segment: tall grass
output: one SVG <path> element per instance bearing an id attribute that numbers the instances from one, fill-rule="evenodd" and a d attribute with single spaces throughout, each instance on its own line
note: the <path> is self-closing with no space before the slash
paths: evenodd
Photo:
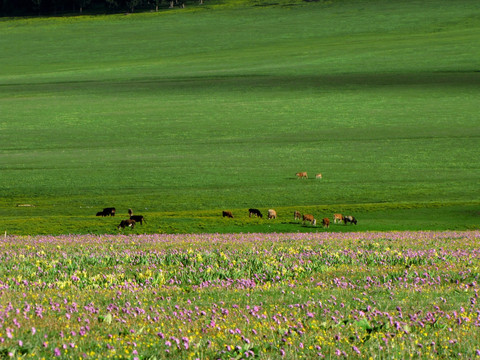
<path id="1" fill-rule="evenodd" d="M 213 359 L 252 358 L 259 359 L 366 358 L 475 358 L 480 353 L 478 288 L 479 246 L 480 232 L 403 232 L 351 234 L 285 234 L 171 235 L 109 236 L 105 235 L 14 237 L 0 240 L 0 288 L 2 292 L 0 344 L 0 354 L 5 358 L 119 359 Z"/>
<path id="2" fill-rule="evenodd" d="M 10 20 L 0 22 L 2 57 L 0 61 L 0 77 L 2 198 L 0 202 L 10 229 L 19 232 L 33 214 L 50 223 L 47 216 L 77 223 L 72 232 L 96 231 L 97 226 L 85 227 L 86 218 L 105 206 L 115 206 L 125 213 L 127 208 L 160 216 L 170 211 L 213 211 L 254 207 L 338 207 L 343 204 L 391 203 L 462 205 L 465 212 L 478 204 L 479 155 L 476 150 L 479 135 L 477 103 L 478 96 L 479 10 L 471 1 L 437 1 L 392 3 L 379 1 L 313 3 L 284 6 L 207 7 L 199 11 L 100 17 Z M 295 179 L 295 172 L 323 173 L 322 181 Z M 15 206 L 24 202 L 38 206 L 22 210 Z M 452 226 L 462 225 L 464 218 L 456 216 Z M 444 211 L 441 222 L 449 221 L 450 215 Z M 466 223 L 476 222 L 475 215 Z"/>

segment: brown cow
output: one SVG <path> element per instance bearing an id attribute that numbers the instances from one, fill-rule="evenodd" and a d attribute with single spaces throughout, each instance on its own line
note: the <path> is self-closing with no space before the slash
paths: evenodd
<path id="1" fill-rule="evenodd" d="M 231 211 L 223 211 L 222 214 L 223 217 L 232 218 L 233 218 L 233 215 Z"/>
<path id="2" fill-rule="evenodd" d="M 317 178 L 315 179 L 322 179 L 322 175 L 323 174 L 319 173 L 318 174 L 317 173 L 315 177 Z"/>
<path id="3" fill-rule="evenodd" d="M 275 210 L 271 209 L 269 209 L 268 212 L 268 219 L 275 219 L 277 218 L 277 214 Z"/>
<path id="4" fill-rule="evenodd" d="M 339 213 L 333 215 L 334 220 L 333 220 L 336 225 L 337 221 L 341 222 L 345 219 L 344 218 L 342 214 L 337 214 Z"/>
<path id="5" fill-rule="evenodd" d="M 303 217 L 303 223 L 304 225 L 306 221 L 308 221 L 313 225 L 315 226 L 316 224 L 316 220 L 313 215 L 309 214 L 304 214 Z"/>
<path id="6" fill-rule="evenodd" d="M 309 179 L 308 178 L 307 172 L 298 172 L 300 173 L 296 173 L 297 178 L 305 178 Z"/>
<path id="7" fill-rule="evenodd" d="M 302 217 L 301 213 L 298 211 L 294 211 L 294 220 L 300 220 Z"/>
<path id="8" fill-rule="evenodd" d="M 323 227 L 328 228 L 329 228 L 330 222 L 329 218 L 324 218 L 323 217 L 322 222 Z"/>
<path id="9" fill-rule="evenodd" d="M 129 219 L 125 219 L 127 220 L 122 220 L 118 227 L 118 229 L 124 229 L 126 227 L 131 227 L 133 229 L 135 226 L 135 220 Z"/>

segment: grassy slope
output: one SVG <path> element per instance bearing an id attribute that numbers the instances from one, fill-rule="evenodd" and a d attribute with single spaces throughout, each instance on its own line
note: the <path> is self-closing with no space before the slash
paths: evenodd
<path id="1" fill-rule="evenodd" d="M 480 12 L 472 1 L 434 1 L 396 3 L 373 1 L 310 4 L 270 7 L 207 7 L 199 10 L 107 17 L 11 20 L 0 22 L 0 46 L 5 54 L 0 60 L 0 124 L 2 191 L 0 202 L 5 230 L 16 233 L 109 232 L 118 220 L 91 217 L 101 207 L 115 205 L 123 216 L 129 206 L 153 219 L 142 231 L 281 231 L 310 230 L 289 222 L 294 207 L 325 217 L 346 207 L 364 221 L 359 230 L 385 229 L 470 228 L 478 226 L 478 180 L 480 176 L 478 144 L 479 53 Z M 250 206 L 262 208 L 276 207 L 284 219 L 268 227 L 244 216 Z M 233 224 L 218 220 L 218 211 L 225 208 L 236 210 L 241 216 Z M 324 173 L 324 180 L 296 181 L 295 172 Z M 18 203 L 35 203 L 35 208 L 17 208 Z"/>

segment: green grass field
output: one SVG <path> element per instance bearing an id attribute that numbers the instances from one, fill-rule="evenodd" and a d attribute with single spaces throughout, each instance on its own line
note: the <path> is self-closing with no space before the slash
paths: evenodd
<path id="1" fill-rule="evenodd" d="M 0 231 L 15 234 L 112 233 L 129 208 L 146 217 L 148 223 L 132 232 L 225 232 L 322 231 L 293 222 L 292 212 L 296 209 L 321 217 L 347 211 L 359 219 L 357 227 L 334 226 L 330 230 L 478 229 L 480 225 L 480 115 L 480 9 L 476 1 L 335 1 L 329 2 L 277 1 L 278 5 L 256 6 L 260 2 L 236 1 L 225 5 L 209 0 L 206 6 L 145 14 L 0 20 L 0 213 Z M 276 208 L 280 216 L 275 222 L 248 218 L 247 208 Z M 96 218 L 95 213 L 107 206 L 116 206 L 118 217 Z M 220 211 L 229 209 L 237 216 L 233 221 L 222 220 Z M 308 171 L 309 180 L 295 179 L 295 172 Z M 323 173 L 323 180 L 314 180 L 315 173 Z"/>

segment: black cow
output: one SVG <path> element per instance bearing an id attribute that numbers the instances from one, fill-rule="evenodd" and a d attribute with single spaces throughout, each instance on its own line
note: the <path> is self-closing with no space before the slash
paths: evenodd
<path id="1" fill-rule="evenodd" d="M 127 220 L 122 220 L 118 227 L 118 229 L 124 229 L 126 227 L 131 227 L 133 230 L 135 226 L 135 220 L 129 219 L 125 219 Z"/>
<path id="2" fill-rule="evenodd" d="M 351 223 L 352 223 L 356 225 L 357 223 L 357 219 L 356 221 L 355 217 L 351 216 L 344 216 L 344 224 Z"/>
<path id="3" fill-rule="evenodd" d="M 131 217 L 130 215 L 130 220 L 135 220 L 133 221 L 138 222 L 139 222 L 142 226 L 144 221 L 146 224 L 146 222 L 144 218 L 144 216 L 140 215 L 132 215 Z"/>
<path id="4" fill-rule="evenodd" d="M 231 211 L 223 211 L 222 214 L 223 217 L 233 218 L 233 215 Z"/>
<path id="5" fill-rule="evenodd" d="M 260 211 L 257 209 L 250 208 L 249 211 L 249 217 L 253 217 L 252 216 L 263 218 L 263 217 Z"/>
<path id="6" fill-rule="evenodd" d="M 115 216 L 116 210 L 114 207 L 108 207 L 110 208 L 105 208 L 101 211 L 103 212 L 97 212 L 96 216 Z"/>

